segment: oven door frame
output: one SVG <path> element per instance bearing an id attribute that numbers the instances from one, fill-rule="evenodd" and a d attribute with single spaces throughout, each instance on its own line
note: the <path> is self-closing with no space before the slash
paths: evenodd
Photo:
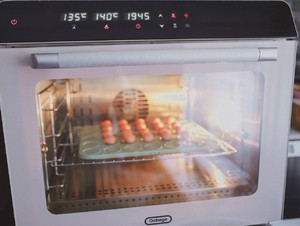
<path id="1" fill-rule="evenodd" d="M 1 63 L 0 89 L 1 107 L 6 148 L 12 192 L 15 217 L 17 225 L 84 225 L 87 221 L 91 225 L 99 225 L 103 221 L 107 225 L 143 225 L 148 217 L 169 215 L 173 220 L 168 224 L 173 225 L 244 225 L 259 224 L 281 219 L 283 210 L 286 164 L 289 128 L 295 60 L 297 42 L 293 40 L 277 39 L 270 40 L 216 41 L 143 44 L 81 46 L 63 47 L 29 47 L 0 49 Z M 278 48 L 278 56 L 276 61 L 249 62 L 218 62 L 216 67 L 211 67 L 210 63 L 201 63 L 201 73 L 209 72 L 256 71 L 264 75 L 265 79 L 261 136 L 261 147 L 259 165 L 258 189 L 253 195 L 245 196 L 170 204 L 78 213 L 54 215 L 48 211 L 46 204 L 40 145 L 36 107 L 35 86 L 39 81 L 53 79 L 60 79 L 72 74 L 71 78 L 96 77 L 100 74 L 114 73 L 121 67 L 96 67 L 57 69 L 32 69 L 30 55 L 36 53 L 113 51 L 144 50 L 210 48 Z M 167 64 L 159 67 L 143 66 L 151 74 L 194 71 L 200 68 L 197 64 L 185 65 L 177 64 L 171 65 Z M 127 66 L 123 69 L 128 74 L 138 74 L 140 66 Z"/>

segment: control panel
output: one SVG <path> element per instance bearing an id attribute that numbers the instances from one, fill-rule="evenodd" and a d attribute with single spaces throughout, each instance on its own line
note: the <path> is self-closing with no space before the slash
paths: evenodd
<path id="1" fill-rule="evenodd" d="M 278 1 L 224 1 L 5 1 L 0 4 L 0 43 L 37 42 L 78 41 L 128 40 L 184 39 L 223 39 L 285 37 L 293 37 L 297 36 L 290 10 L 286 3 Z"/>

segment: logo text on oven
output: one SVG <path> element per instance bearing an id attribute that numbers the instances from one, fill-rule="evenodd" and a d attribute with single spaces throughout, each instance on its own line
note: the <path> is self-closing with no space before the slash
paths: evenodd
<path id="1" fill-rule="evenodd" d="M 166 224 L 171 222 L 172 221 L 172 217 L 169 215 L 164 215 L 162 216 L 157 216 L 149 217 L 145 219 L 145 224 L 148 225 Z"/>

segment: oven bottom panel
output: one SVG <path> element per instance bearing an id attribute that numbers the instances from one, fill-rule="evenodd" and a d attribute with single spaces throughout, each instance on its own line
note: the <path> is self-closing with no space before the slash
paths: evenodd
<path id="1" fill-rule="evenodd" d="M 146 162 L 130 162 L 111 164 L 103 164 L 66 167 L 64 185 L 63 187 L 50 189 L 48 193 L 48 205 L 49 211 L 55 214 L 86 211 L 112 209 L 154 205 L 221 198 L 252 194 L 255 190 L 256 186 L 250 183 L 246 175 L 227 158 L 209 160 L 206 158 L 193 158 L 145 161 Z M 53 178 L 53 184 L 61 182 L 59 176 Z"/>

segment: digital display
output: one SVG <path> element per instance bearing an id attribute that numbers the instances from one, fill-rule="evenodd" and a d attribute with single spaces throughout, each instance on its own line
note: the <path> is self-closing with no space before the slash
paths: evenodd
<path id="1" fill-rule="evenodd" d="M 63 21 L 68 22 L 72 22 L 77 21 L 75 22 L 82 21 L 86 21 L 87 19 L 87 12 L 67 12 L 69 13 L 65 13 L 61 14 L 60 20 Z"/>
<path id="2" fill-rule="evenodd" d="M 124 15 L 124 20 L 131 21 L 141 21 L 145 20 L 146 21 L 150 20 L 150 13 L 148 12 L 126 12 Z"/>
<path id="3" fill-rule="evenodd" d="M 97 13 L 94 13 L 93 16 L 93 21 L 115 21 L 119 20 L 119 13 L 117 12 L 101 12 Z"/>
<path id="4" fill-rule="evenodd" d="M 138 12 L 135 11 L 131 12 L 126 12 L 120 15 L 120 13 L 118 12 L 96 12 L 92 14 L 92 21 L 116 21 L 120 20 L 129 21 L 150 21 L 150 12 L 144 11 L 146 12 Z M 60 21 L 65 22 L 74 22 L 87 21 L 89 16 L 87 12 L 68 12 L 60 14 Z"/>

